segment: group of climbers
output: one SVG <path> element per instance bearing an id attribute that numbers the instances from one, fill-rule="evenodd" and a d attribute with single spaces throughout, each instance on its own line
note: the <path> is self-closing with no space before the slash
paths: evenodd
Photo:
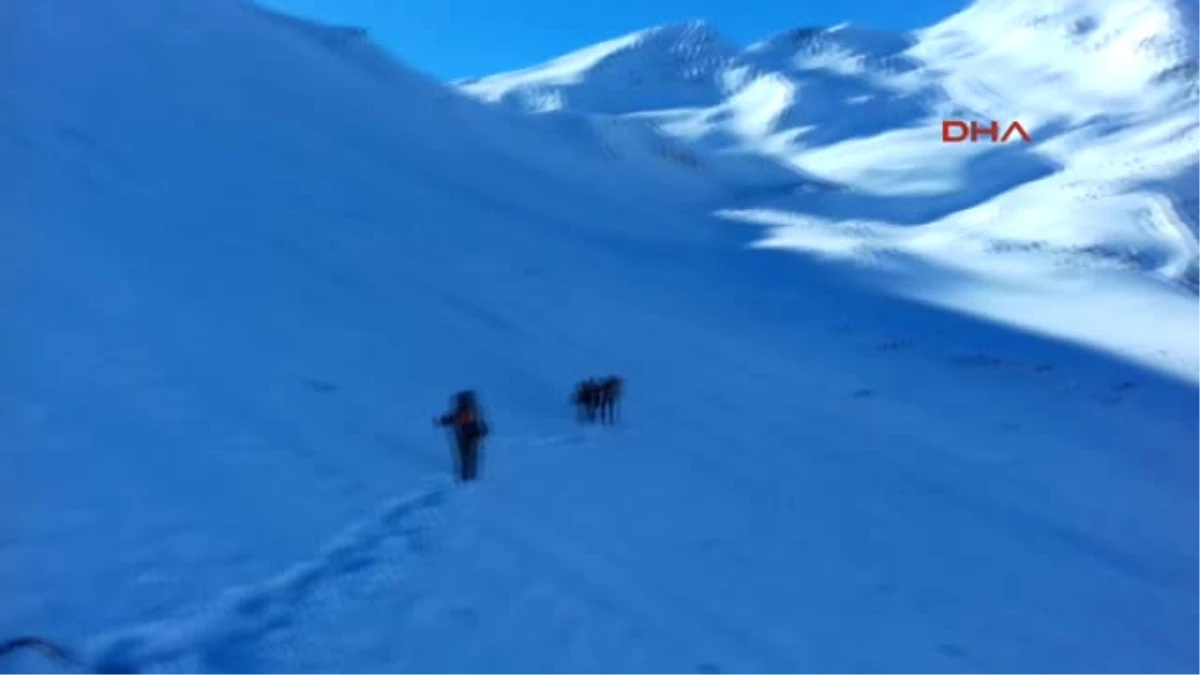
<path id="1" fill-rule="evenodd" d="M 577 384 L 572 401 L 577 406 L 578 414 L 578 420 L 582 423 L 589 423 L 614 424 L 617 419 L 617 408 L 623 384 L 623 379 L 615 375 L 602 378 L 588 378 Z"/>
<path id="2" fill-rule="evenodd" d="M 490 433 L 490 428 L 480 408 L 477 394 L 471 390 L 465 390 L 457 393 L 452 399 L 450 411 L 434 419 L 435 426 L 452 428 L 459 481 L 467 482 L 477 480 L 482 440 Z M 578 383 L 570 401 L 578 408 L 578 421 L 583 424 L 598 422 L 602 424 L 615 424 L 618 417 L 618 406 L 624 383 L 623 379 L 616 375 L 602 378 L 588 378 Z"/>

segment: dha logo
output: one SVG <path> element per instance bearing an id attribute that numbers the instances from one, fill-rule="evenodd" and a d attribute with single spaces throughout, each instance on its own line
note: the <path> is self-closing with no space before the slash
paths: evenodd
<path id="1" fill-rule="evenodd" d="M 978 142 L 979 136 L 987 136 L 992 143 L 1007 143 L 1015 133 L 1027 143 L 1031 142 L 1031 137 L 1019 121 L 1014 121 L 1009 124 L 1002 135 L 1000 134 L 1001 122 L 994 120 L 984 127 L 975 121 L 968 122 L 963 120 L 948 119 L 942 122 L 942 143 L 956 143 L 966 141 L 969 137 L 970 143 Z"/>

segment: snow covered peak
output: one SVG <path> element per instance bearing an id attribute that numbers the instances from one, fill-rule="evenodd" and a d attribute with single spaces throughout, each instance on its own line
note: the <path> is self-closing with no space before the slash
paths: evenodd
<path id="1" fill-rule="evenodd" d="M 882 31 L 855 25 L 791 28 L 743 49 L 731 47 L 705 25 L 645 30 L 526 71 L 489 77 L 466 91 L 493 101 L 518 102 L 526 110 L 560 109 L 587 117 L 623 116 L 654 124 L 662 134 L 721 163 L 727 157 L 753 155 L 863 194 L 907 195 L 899 206 L 871 214 L 890 224 L 939 223 L 952 230 L 961 217 L 987 241 L 1027 240 L 1039 248 L 1051 237 L 1070 251 L 1129 251 L 1145 267 L 1195 286 L 1197 278 L 1196 239 L 1197 38 L 1195 5 L 1178 0 L 982 0 L 926 29 L 909 32 Z M 1029 144 L 945 143 L 940 123 L 947 118 L 1009 125 L 1016 120 L 1033 135 Z M 1100 216 L 1082 214 L 1091 201 L 1128 193 L 1137 195 L 1103 211 L 1119 214 L 1109 230 L 1094 225 Z M 832 212 L 832 221 L 861 211 L 855 206 L 801 203 L 792 208 Z M 1009 204 L 1009 195 L 1021 191 L 1046 195 L 1036 207 Z M 1029 212 L 1023 221 L 1038 225 L 1019 234 L 1017 223 L 982 214 Z M 1153 236 L 1143 237 L 1145 218 L 1155 221 Z M 580 54 L 604 54 L 579 68 Z"/>
<path id="2" fill-rule="evenodd" d="M 721 97 L 719 74 L 737 54 L 737 49 L 704 21 L 691 21 L 650 28 L 605 41 L 527 69 L 459 82 L 464 91 L 487 101 L 512 103 L 523 109 L 542 111 L 569 108 L 611 113 L 712 104 Z"/>
<path id="3" fill-rule="evenodd" d="M 695 49 L 702 49 L 710 45 L 726 42 L 725 38 L 706 20 L 697 19 L 688 21 L 663 24 L 629 34 L 648 46 L 653 46 L 675 52 L 685 52 Z"/>
<path id="4" fill-rule="evenodd" d="M 812 53 L 827 50 L 839 50 L 861 56 L 892 56 L 911 46 L 915 41 L 912 35 L 906 32 L 879 30 L 847 24 L 840 24 L 832 27 L 802 27 L 784 31 L 752 45 L 747 49 L 747 53 L 762 56 L 781 54 Z"/>
<path id="5" fill-rule="evenodd" d="M 1031 1 L 982 0 L 928 29 L 912 32 L 888 31 L 846 24 L 830 27 L 801 27 L 782 32 L 742 49 L 731 44 L 706 22 L 695 21 L 647 29 L 593 45 L 538 66 L 459 83 L 466 92 L 488 101 L 513 103 L 522 109 L 537 111 L 568 109 L 590 113 L 625 113 L 714 105 L 764 76 L 802 78 L 817 72 L 854 76 L 880 84 L 879 79 L 919 71 L 906 79 L 883 84 L 889 89 L 923 94 L 927 114 L 967 110 L 1010 115 L 1029 114 L 1040 119 L 1084 119 L 1116 109 L 1137 109 L 1147 104 L 1146 95 L 1172 97 L 1197 91 L 1197 7 L 1182 0 L 1067 0 L 1049 5 Z M 859 88 L 842 81 L 836 89 Z"/>
<path id="6" fill-rule="evenodd" d="M 994 0 L 977 0 L 968 7 L 931 28 L 927 33 L 932 34 L 944 31 L 956 31 L 982 37 L 1001 37 L 1014 31 L 1032 31 L 1044 39 L 1053 36 L 1092 49 L 1100 49 L 1119 42 L 1123 36 L 1137 41 L 1150 40 L 1143 47 L 1154 53 L 1167 42 L 1176 43 L 1172 49 L 1176 56 L 1196 56 L 1196 44 L 1183 44 L 1188 36 L 1195 36 L 1197 15 L 1195 4 L 1179 0 L 1064 0 L 1051 4 L 1030 1 Z"/>
<path id="7" fill-rule="evenodd" d="M 960 93 L 970 88 L 980 93 L 988 90 L 994 103 L 1003 97 L 1013 109 L 1046 110 L 1072 118 L 1153 107 L 1159 94 L 1176 94 L 1181 83 L 1185 90 L 1194 89 L 1197 51 L 1196 7 L 1174 0 L 1063 0 L 1052 5 L 1004 0 L 980 0 L 963 11 L 920 33 L 920 41 L 913 54 L 930 63 L 946 66 L 967 82 L 964 88 L 951 83 Z"/>

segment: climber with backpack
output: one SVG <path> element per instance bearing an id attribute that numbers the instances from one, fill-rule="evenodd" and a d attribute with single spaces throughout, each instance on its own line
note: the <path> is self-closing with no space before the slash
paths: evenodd
<path id="1" fill-rule="evenodd" d="M 453 428 L 459 479 L 464 482 L 476 480 L 478 473 L 480 443 L 490 430 L 479 409 L 478 399 L 474 391 L 464 390 L 455 395 L 452 400 L 452 408 L 450 412 L 434 419 L 434 425 Z"/>
<path id="2" fill-rule="evenodd" d="M 582 424 L 587 424 L 595 421 L 599 400 L 599 384 L 592 378 L 588 378 L 577 383 L 575 390 L 572 395 L 571 402 L 577 407 L 577 421 Z"/>
<path id="3" fill-rule="evenodd" d="M 601 379 L 597 385 L 598 392 L 596 405 L 600 424 L 615 424 L 618 420 L 619 406 L 624 386 L 623 378 L 614 375 Z"/>

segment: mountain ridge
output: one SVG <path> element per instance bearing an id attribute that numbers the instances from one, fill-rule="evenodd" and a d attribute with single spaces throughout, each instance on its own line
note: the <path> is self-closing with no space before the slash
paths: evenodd
<path id="1" fill-rule="evenodd" d="M 1194 153 L 1165 139 L 1196 137 L 1198 99 L 1195 28 L 1188 24 L 1188 5 L 1174 0 L 1127 0 L 1116 3 L 1076 0 L 1047 11 L 1034 4 L 982 0 L 928 27 L 911 31 L 881 31 L 852 25 L 788 29 L 708 61 L 702 97 L 659 96 L 668 106 L 629 92 L 628 83 L 593 77 L 586 66 L 554 80 L 539 78 L 539 66 L 523 69 L 518 80 L 502 72 L 459 87 L 469 95 L 529 112 L 648 120 L 662 135 L 720 164 L 721 157 L 752 156 L 858 193 L 932 194 L 931 199 L 958 201 L 965 207 L 1021 201 L 1029 186 L 1063 196 L 1040 206 L 1038 220 L 1056 219 L 1044 236 L 1002 220 L 982 221 L 970 210 L 950 214 L 930 201 L 926 226 L 960 231 L 967 221 L 983 241 L 1023 240 L 1030 246 L 1065 251 L 1130 250 L 1120 258 L 1138 260 L 1146 273 L 1197 289 L 1200 279 L 1196 250 L 1197 190 L 1186 178 L 1196 172 Z M 940 124 L 946 118 L 1008 124 L 1017 120 L 1034 136 L 1031 145 L 942 144 Z M 1139 193 L 1158 224 L 1143 228 L 1134 208 L 1123 225 L 1088 228 L 1091 212 L 1075 196 L 1086 183 L 1086 194 L 1109 194 L 1115 189 Z M 663 65 L 687 66 L 659 56 L 652 43 L 633 41 L 625 59 L 642 58 L 661 89 L 690 88 L 670 78 Z M 945 172 L 944 191 L 974 173 L 973 164 L 992 154 L 1005 160 L 987 160 L 989 180 L 955 196 L 930 193 L 930 177 Z M 787 210 L 815 215 L 810 200 L 776 202 Z M 1073 259 L 1079 267 L 1117 262 L 1085 254 Z M 892 223 L 882 211 L 876 215 L 884 227 L 917 224 L 906 218 Z M 1112 172 L 1090 159 L 1108 154 L 1117 159 Z M 1171 206 L 1166 212 L 1149 205 L 1161 196 Z M 1080 214 L 1078 225 L 1062 225 L 1074 213 Z"/>

